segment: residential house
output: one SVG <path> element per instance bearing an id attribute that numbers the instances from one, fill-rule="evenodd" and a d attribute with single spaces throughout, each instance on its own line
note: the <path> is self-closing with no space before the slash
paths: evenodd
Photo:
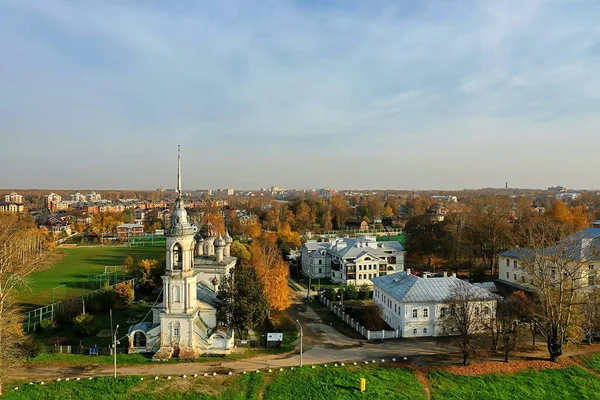
<path id="1" fill-rule="evenodd" d="M 7 195 L 5 195 L 5 202 L 7 203 L 11 203 L 22 204 L 23 202 L 23 196 L 18 194 L 14 191 Z"/>
<path id="2" fill-rule="evenodd" d="M 53 210 L 53 203 L 59 202 L 63 199 L 62 198 L 61 196 L 55 193 L 51 193 L 45 196 L 44 197 L 44 203 L 46 208 L 50 210 Z"/>
<path id="3" fill-rule="evenodd" d="M 560 192 L 562 193 L 557 193 L 555 197 L 557 200 L 566 201 L 570 201 L 575 200 L 581 197 L 581 193 L 569 192 Z"/>
<path id="4" fill-rule="evenodd" d="M 380 308 L 382 317 L 392 328 L 398 330 L 401 337 L 413 337 L 444 336 L 452 334 L 444 326 L 443 321 L 451 311 L 451 299 L 457 289 L 462 292 L 467 291 L 472 299 L 472 310 L 483 319 L 491 318 L 495 311 L 495 306 L 498 296 L 485 289 L 476 286 L 452 276 L 431 278 L 412 275 L 409 268 L 405 272 L 377 277 L 372 279 L 374 287 L 373 296 L 374 304 Z"/>
<path id="5" fill-rule="evenodd" d="M 22 203 L 6 202 L 0 202 L 0 212 L 15 213 L 23 212 L 24 210 L 24 206 Z"/>
<path id="6" fill-rule="evenodd" d="M 345 224 L 345 229 L 348 230 L 357 230 L 361 232 L 368 232 L 369 230 L 369 225 L 367 221 L 361 220 L 347 220 Z"/>
<path id="7" fill-rule="evenodd" d="M 72 201 L 79 202 L 85 202 L 86 200 L 86 196 L 83 194 L 78 192 L 70 195 L 69 196 Z"/>
<path id="8" fill-rule="evenodd" d="M 598 283 L 598 269 L 600 269 L 600 227 L 592 227 L 575 233 L 558 242 L 556 246 L 543 249 L 536 252 L 530 249 L 512 249 L 499 254 L 499 273 L 498 282 L 519 290 L 533 291 L 534 278 L 528 273 L 528 267 L 535 263 L 536 257 L 543 255 L 549 258 L 557 257 L 564 261 L 571 262 L 582 269 L 578 279 L 583 280 L 583 285 L 594 286 Z"/>
<path id="9" fill-rule="evenodd" d="M 71 224 L 63 218 L 53 217 L 48 217 L 48 221 L 45 224 L 40 226 L 40 228 L 46 228 L 49 234 L 53 235 L 56 239 L 63 231 L 68 237 L 72 233 Z"/>
<path id="10" fill-rule="evenodd" d="M 142 224 L 146 217 L 146 210 L 143 209 L 139 207 L 136 207 L 134 210 L 133 214 L 134 214 L 135 223 L 140 224 Z"/>
<path id="11" fill-rule="evenodd" d="M 101 200 L 101 195 L 93 191 L 85 195 L 88 202 L 98 201 Z"/>
<path id="12" fill-rule="evenodd" d="M 126 240 L 131 237 L 144 236 L 144 227 L 142 224 L 132 223 L 125 223 L 117 226 L 117 236 L 119 240 Z"/>
<path id="13" fill-rule="evenodd" d="M 346 238 L 337 238 L 327 242 L 308 241 L 301 247 L 301 262 L 303 274 L 312 278 L 328 278 L 337 283 L 358 285 L 371 284 L 370 278 L 395 273 L 404 270 L 404 259 L 405 251 L 402 245 L 397 241 L 377 242 L 375 237 L 361 237 L 356 239 Z"/>

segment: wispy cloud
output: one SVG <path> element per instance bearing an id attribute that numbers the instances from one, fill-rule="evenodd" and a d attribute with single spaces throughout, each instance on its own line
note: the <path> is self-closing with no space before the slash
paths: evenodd
<path id="1" fill-rule="evenodd" d="M 189 175 L 197 186 L 222 186 L 251 180 L 265 185 L 278 183 L 298 186 L 351 185 L 346 173 L 365 152 L 376 155 L 364 169 L 361 186 L 384 187 L 387 178 L 372 173 L 389 164 L 390 148 L 400 160 L 404 151 L 417 152 L 432 143 L 443 143 L 451 133 L 453 143 L 468 149 L 474 137 L 466 132 L 491 129 L 493 119 L 512 130 L 504 132 L 506 142 L 517 141 L 527 131 L 537 131 L 542 122 L 548 133 L 564 128 L 563 121 L 573 121 L 572 129 L 579 129 L 577 121 L 594 117 L 600 106 L 600 27 L 600 3 L 593 1 L 540 0 L 320 2 L 268 1 L 259 4 L 240 1 L 210 2 L 74 2 L 55 0 L 27 2 L 7 0 L 0 3 L 0 114 L 0 135 L 13 138 L 15 145 L 27 148 L 25 163 L 44 165 L 48 146 L 69 144 L 73 160 L 83 162 L 96 158 L 111 172 L 128 165 L 134 177 L 141 162 L 169 162 L 169 146 L 181 140 L 194 154 Z M 91 178 L 73 171 L 69 160 L 55 160 L 55 173 L 40 172 L 30 180 L 32 186 L 120 186 L 153 187 L 170 183 L 170 173 L 159 171 L 133 181 L 125 173 Z M 447 185 L 460 187 L 471 181 L 486 185 L 486 175 L 471 168 L 472 178 L 452 177 Z M 221 168 L 210 174 L 200 172 L 226 162 L 243 166 L 234 179 Z M 414 186 L 438 185 L 436 181 L 415 169 Z M 0 178 L 0 186 L 21 186 L 22 173 Z M 257 160 L 295 165 L 287 174 L 283 168 L 264 169 Z M 0 158 L 15 158 L 13 150 L 0 145 Z M 443 146 L 435 152 L 420 151 L 435 158 L 443 154 Z M 109 162 L 116 154 L 123 157 L 118 167 Z M 536 155 L 534 143 L 519 146 Z M 560 156 L 560 145 L 550 150 Z M 323 168 L 333 172 L 323 179 Z M 300 164 L 305 172 L 296 175 Z"/>

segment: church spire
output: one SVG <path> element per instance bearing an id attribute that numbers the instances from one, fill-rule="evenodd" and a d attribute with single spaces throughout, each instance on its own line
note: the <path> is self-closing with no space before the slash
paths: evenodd
<path id="1" fill-rule="evenodd" d="M 178 182 L 177 186 L 178 198 L 182 198 L 182 193 L 181 174 L 181 166 L 180 149 L 180 145 L 178 145 L 178 169 L 177 174 Z"/>

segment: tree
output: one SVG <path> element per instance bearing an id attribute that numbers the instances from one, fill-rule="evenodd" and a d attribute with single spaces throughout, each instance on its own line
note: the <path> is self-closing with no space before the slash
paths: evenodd
<path id="1" fill-rule="evenodd" d="M 160 275 L 159 264 L 158 260 L 154 259 L 142 259 L 136 264 L 134 264 L 129 268 L 126 267 L 126 271 L 134 276 L 137 280 L 136 284 L 138 288 L 146 291 L 150 291 L 156 284 L 157 279 L 156 278 Z"/>
<path id="2" fill-rule="evenodd" d="M 217 296 L 219 303 L 217 310 L 217 318 L 219 322 L 235 329 L 239 337 L 242 338 L 247 330 L 253 328 L 261 323 L 265 319 L 268 303 L 265 294 L 265 288 L 255 269 L 251 266 L 239 265 L 233 269 L 232 273 L 222 279 Z"/>
<path id="3" fill-rule="evenodd" d="M 268 312 L 272 309 L 278 310 L 282 310 L 290 306 L 290 302 L 288 288 L 289 266 L 282 258 L 276 243 L 276 235 L 264 233 L 260 238 L 253 240 L 250 246 L 250 251 L 252 255 L 252 266 L 255 268 L 265 287 L 265 292 L 269 303 Z"/>
<path id="4" fill-rule="evenodd" d="M 84 337 L 89 337 L 96 334 L 98 331 L 98 327 L 94 317 L 90 313 L 86 314 L 80 314 L 73 319 L 73 327 L 75 331 L 80 335 Z"/>
<path id="5" fill-rule="evenodd" d="M 358 299 L 364 299 L 362 300 L 369 299 L 371 292 L 371 288 L 365 283 L 361 285 L 358 294 Z"/>
<path id="6" fill-rule="evenodd" d="M 91 226 L 91 230 L 99 234 L 101 239 L 101 243 L 104 244 L 104 239 L 105 235 L 110 234 L 114 234 L 118 225 L 122 222 L 117 218 L 116 214 L 107 212 L 105 213 L 100 212 L 93 215 L 92 220 Z"/>
<path id="7" fill-rule="evenodd" d="M 321 220 L 321 224 L 322 228 L 326 231 L 332 230 L 333 228 L 332 215 L 330 211 L 326 211 L 323 215 Z"/>
<path id="8" fill-rule="evenodd" d="M 134 289 L 128 284 L 123 282 L 115 285 L 112 290 L 117 294 L 121 307 L 127 307 L 133 303 L 135 296 Z"/>
<path id="9" fill-rule="evenodd" d="M 466 365 L 470 356 L 475 353 L 474 339 L 475 335 L 484 331 L 485 327 L 482 320 L 487 317 L 483 309 L 488 308 L 487 315 L 493 314 L 493 295 L 490 294 L 488 298 L 482 298 L 481 294 L 471 285 L 462 281 L 458 281 L 450 290 L 445 302 L 449 307 L 449 312 L 442 311 L 443 316 L 441 320 L 443 329 L 447 332 L 453 335 L 453 342 L 460 351 L 463 357 L 463 364 Z"/>
<path id="10" fill-rule="evenodd" d="M 327 299 L 331 301 L 332 301 L 335 299 L 336 295 L 336 291 L 333 287 L 329 286 L 325 286 L 323 290 L 323 296 Z"/>
<path id="11" fill-rule="evenodd" d="M 243 244 L 236 240 L 231 245 L 230 252 L 232 256 L 238 258 L 238 263 L 246 266 L 251 264 L 252 254 L 250 253 L 249 246 L 245 244 Z"/>
<path id="12" fill-rule="evenodd" d="M 415 252 L 422 257 L 426 257 L 429 269 L 432 265 L 432 259 L 436 252 L 439 246 L 439 225 L 433 222 L 432 221 L 429 215 L 423 214 L 412 218 L 408 221 L 405 228 L 408 236 L 407 244 L 409 250 Z"/>
<path id="13" fill-rule="evenodd" d="M 49 251 L 52 247 L 41 231 L 34 226 L 32 221 L 15 214 L 0 213 L 0 394 L 2 394 L 7 374 L 19 361 L 21 354 L 21 345 L 26 338 L 22 328 L 23 315 L 20 309 L 13 299 L 14 294 L 17 289 L 25 286 L 27 277 L 32 273 L 44 267 L 48 260 Z"/>
<path id="14" fill-rule="evenodd" d="M 522 322 L 530 318 L 533 307 L 531 300 L 521 291 L 516 291 L 508 298 L 498 302 L 496 312 L 493 318 L 494 324 L 496 325 L 498 334 L 498 349 L 503 353 L 505 362 L 507 362 L 511 353 L 517 346 L 519 339 L 523 334 Z"/>
<path id="15" fill-rule="evenodd" d="M 350 284 L 340 289 L 344 294 L 344 299 L 349 300 L 354 300 L 358 298 L 359 293 L 357 289 L 356 290 L 356 286 L 350 283 Z"/>
<path id="16" fill-rule="evenodd" d="M 583 303 L 581 312 L 582 316 L 581 321 L 581 325 L 582 335 L 587 342 L 591 345 L 594 337 L 596 335 L 600 332 L 600 289 L 596 288 L 592 288 L 588 294 L 587 300 Z"/>
<path id="17" fill-rule="evenodd" d="M 520 251 L 520 257 L 521 263 L 531 280 L 531 284 L 536 290 L 538 307 L 534 316 L 539 326 L 540 332 L 546 339 L 550 361 L 556 361 L 563 353 L 563 346 L 567 339 L 575 341 L 581 332 L 578 324 L 581 314 L 581 305 L 585 303 L 587 290 L 587 283 L 583 277 L 587 267 L 586 260 L 581 258 L 580 239 L 566 236 L 570 231 L 571 227 L 566 221 L 560 222 L 547 218 L 541 218 L 520 226 L 518 232 L 518 242 L 526 247 Z M 557 244 L 555 238 L 562 238 Z"/>

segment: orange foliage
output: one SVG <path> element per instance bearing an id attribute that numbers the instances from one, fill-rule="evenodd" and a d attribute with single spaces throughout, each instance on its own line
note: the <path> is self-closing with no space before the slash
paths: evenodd
<path id="1" fill-rule="evenodd" d="M 276 244 L 277 237 L 273 234 L 266 233 L 252 241 L 250 249 L 252 256 L 252 265 L 256 270 L 265 287 L 265 291 L 269 304 L 269 309 L 281 310 L 286 309 L 291 303 L 289 298 L 288 291 L 289 265 L 282 259 Z"/>

